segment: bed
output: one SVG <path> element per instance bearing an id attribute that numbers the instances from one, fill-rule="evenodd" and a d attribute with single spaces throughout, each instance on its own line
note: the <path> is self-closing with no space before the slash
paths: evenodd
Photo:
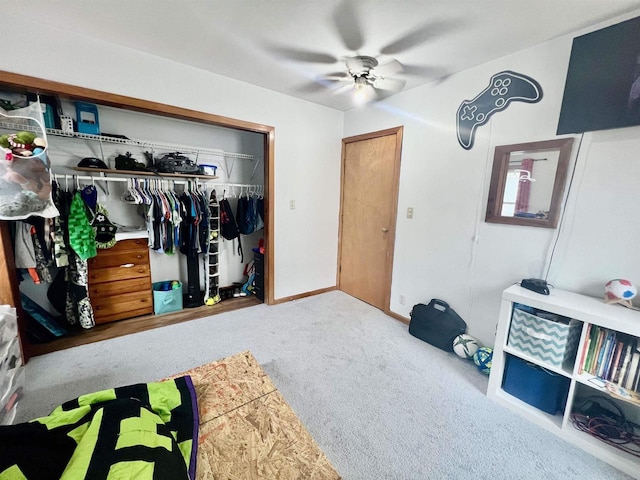
<path id="1" fill-rule="evenodd" d="M 342 478 L 250 352 L 246 351 L 152 383 L 133 385 L 85 395 L 57 407 L 49 416 L 32 422 L 0 428 L 0 479 L 98 478 L 171 480 L 256 479 L 299 479 L 330 480 Z"/>

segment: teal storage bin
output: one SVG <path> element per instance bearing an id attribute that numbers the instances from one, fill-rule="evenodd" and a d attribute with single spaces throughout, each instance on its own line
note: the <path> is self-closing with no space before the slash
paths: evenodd
<path id="1" fill-rule="evenodd" d="M 93 104 L 82 102 L 76 102 L 76 109 L 77 131 L 81 133 L 100 135 L 99 119 L 97 106 Z"/>
<path id="2" fill-rule="evenodd" d="M 154 313 L 157 315 L 183 310 L 183 300 L 182 283 L 178 281 L 162 281 L 152 283 L 154 306 Z"/>

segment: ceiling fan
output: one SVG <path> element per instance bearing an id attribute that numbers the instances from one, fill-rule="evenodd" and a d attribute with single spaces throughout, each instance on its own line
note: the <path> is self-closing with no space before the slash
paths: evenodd
<path id="1" fill-rule="evenodd" d="M 328 88 L 335 93 L 341 93 L 353 91 L 355 99 L 360 103 L 382 98 L 398 92 L 404 88 L 406 80 L 400 76 L 410 75 L 426 76 L 436 79 L 446 76 L 446 72 L 434 66 L 411 65 L 403 64 L 391 57 L 411 49 L 426 42 L 437 35 L 455 26 L 449 21 L 428 21 L 392 41 L 379 49 L 379 54 L 391 61 L 384 61 L 373 56 L 364 55 L 360 53 L 366 43 L 360 25 L 362 16 L 354 9 L 355 0 L 342 0 L 333 12 L 333 23 L 344 47 L 355 55 L 341 58 L 328 53 L 282 46 L 271 45 L 271 50 L 279 56 L 291 60 L 308 63 L 333 64 L 342 60 L 345 64 L 345 70 L 315 77 L 315 81 L 302 87 L 302 90 L 310 92 Z M 344 83 L 341 87 L 335 88 L 335 83 Z"/>
<path id="2" fill-rule="evenodd" d="M 396 93 L 403 89 L 406 83 L 405 79 L 392 78 L 392 76 L 403 72 L 404 68 L 398 60 L 392 60 L 387 63 L 380 65 L 377 59 L 370 56 L 358 55 L 344 59 L 347 68 L 347 72 L 338 72 L 318 77 L 319 82 L 343 82 L 347 84 L 337 91 L 347 90 L 353 87 L 355 99 L 358 103 L 368 101 L 386 94 Z"/>

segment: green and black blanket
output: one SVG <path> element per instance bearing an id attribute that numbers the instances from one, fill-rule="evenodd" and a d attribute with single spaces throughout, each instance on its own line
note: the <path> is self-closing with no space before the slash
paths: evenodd
<path id="1" fill-rule="evenodd" d="M 130 480 L 195 480 L 195 472 L 199 421 L 195 391 L 189 375 L 162 382 L 139 384 L 107 390 L 81 396 L 58 407 L 50 415 L 26 423 L 0 427 L 0 480 L 82 479 L 93 480 L 105 479 Z"/>

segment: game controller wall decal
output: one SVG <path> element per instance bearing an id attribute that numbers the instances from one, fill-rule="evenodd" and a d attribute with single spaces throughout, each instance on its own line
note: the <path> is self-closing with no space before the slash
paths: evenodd
<path id="1" fill-rule="evenodd" d="M 542 89 L 539 83 L 528 76 L 511 71 L 503 71 L 492 76 L 490 85 L 472 100 L 464 100 L 458 109 L 456 117 L 457 135 L 460 145 L 467 150 L 472 148 L 477 127 L 485 125 L 494 113 L 504 110 L 513 101 L 519 101 L 527 103 L 536 103 L 542 99 Z"/>

